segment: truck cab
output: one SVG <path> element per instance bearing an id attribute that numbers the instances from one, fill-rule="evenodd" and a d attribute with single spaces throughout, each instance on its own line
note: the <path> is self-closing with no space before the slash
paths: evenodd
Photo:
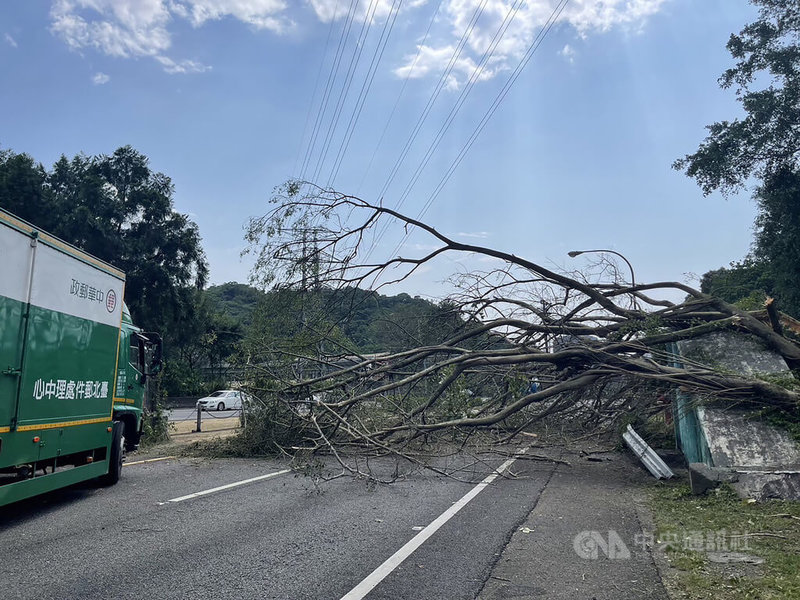
<path id="1" fill-rule="evenodd" d="M 154 401 L 151 377 L 160 371 L 162 363 L 162 339 L 157 333 L 145 332 L 133 324 L 128 307 L 123 303 L 117 365 L 115 393 L 113 400 L 113 420 L 122 422 L 124 426 L 125 447 L 128 452 L 137 449 L 142 435 L 144 406 L 152 408 Z"/>

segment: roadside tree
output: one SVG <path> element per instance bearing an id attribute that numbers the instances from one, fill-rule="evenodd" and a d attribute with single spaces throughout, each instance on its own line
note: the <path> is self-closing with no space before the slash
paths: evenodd
<path id="1" fill-rule="evenodd" d="M 303 260 L 301 228 L 310 226 L 316 233 L 316 249 L 329 257 L 317 275 L 317 284 L 332 289 L 352 288 L 374 280 L 400 282 L 444 254 L 461 253 L 490 257 L 501 264 L 494 270 L 460 275 L 460 291 L 448 300 L 460 314 L 459 326 L 450 333 L 408 349 L 338 364 L 335 356 L 317 354 L 308 358 L 337 367 L 299 380 L 283 380 L 260 393 L 292 411 L 296 402 L 301 404 L 299 435 L 292 447 L 308 450 L 357 445 L 406 456 L 412 445 L 446 433 L 447 439 L 467 439 L 476 431 L 490 431 L 507 440 L 533 422 L 556 415 L 563 421 L 587 418 L 615 427 L 637 401 L 644 410 L 661 410 L 655 392 L 638 396 L 625 393 L 623 388 L 638 385 L 662 389 L 680 387 L 704 396 L 795 410 L 800 399 L 796 384 L 725 372 L 701 361 L 678 360 L 672 343 L 718 331 L 731 330 L 750 335 L 785 358 L 790 367 L 800 368 L 800 346 L 779 326 L 772 326 L 767 311 L 747 311 L 678 282 L 627 284 L 604 268 L 600 274 L 558 272 L 515 254 L 453 240 L 427 224 L 380 205 L 303 182 L 291 182 L 275 195 L 271 212 L 250 222 L 249 235 L 262 277 L 298 286 L 298 265 L 287 265 L 283 258 L 292 254 Z M 365 241 L 386 222 L 426 233 L 435 248 L 421 255 L 372 258 Z M 682 303 L 671 302 L 663 297 L 676 291 L 687 297 Z"/>
<path id="2" fill-rule="evenodd" d="M 706 195 L 718 190 L 725 195 L 743 190 L 752 184 L 758 207 L 752 256 L 746 261 L 748 269 L 757 261 L 759 270 L 768 272 L 772 288 L 754 287 L 750 291 L 773 293 L 785 311 L 800 317 L 800 298 L 796 284 L 800 266 L 798 181 L 800 177 L 800 3 L 796 0 L 750 0 L 759 10 L 759 18 L 729 38 L 727 47 L 736 63 L 718 79 L 722 89 L 733 89 L 744 112 L 744 117 L 717 122 L 708 126 L 708 135 L 695 152 L 675 161 L 673 166 L 695 179 Z M 744 272 L 733 276 L 740 280 L 748 274 Z"/>

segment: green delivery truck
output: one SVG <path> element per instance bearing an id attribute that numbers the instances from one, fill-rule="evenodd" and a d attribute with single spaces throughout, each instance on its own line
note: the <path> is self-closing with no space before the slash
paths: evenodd
<path id="1" fill-rule="evenodd" d="M 0 209 L 0 506 L 69 485 L 95 478 L 106 484 L 114 484 L 120 477 L 124 451 L 136 448 L 142 433 L 142 410 L 147 398 L 150 379 L 161 367 L 161 337 L 135 328 L 123 300 L 125 277 L 121 271 L 44 232 Z"/>

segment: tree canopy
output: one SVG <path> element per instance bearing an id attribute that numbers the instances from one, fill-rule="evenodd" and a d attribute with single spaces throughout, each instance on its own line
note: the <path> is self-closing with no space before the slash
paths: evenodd
<path id="1" fill-rule="evenodd" d="M 718 190 L 726 195 L 751 186 L 758 208 L 752 254 L 739 264 L 705 274 L 703 289 L 728 299 L 752 299 L 765 294 L 776 297 L 783 311 L 800 317 L 800 292 L 796 291 L 800 270 L 800 96 L 800 2 L 796 0 L 751 0 L 759 9 L 759 18 L 729 38 L 727 47 L 736 63 L 718 79 L 724 89 L 733 88 L 744 112 L 744 117 L 714 123 L 708 126 L 709 134 L 696 151 L 676 161 L 673 166 L 697 180 L 705 195 Z M 747 282 L 752 286 L 748 290 L 741 287 Z"/>
<path id="2" fill-rule="evenodd" d="M 745 117 L 713 123 L 707 127 L 709 134 L 697 150 L 674 163 L 675 168 L 686 171 L 689 176 L 695 178 L 705 194 L 718 190 L 727 193 L 742 189 L 751 177 L 764 181 L 780 172 L 797 170 L 800 153 L 800 35 L 800 2 L 796 0 L 751 0 L 759 9 L 759 19 L 730 37 L 727 47 L 736 63 L 720 76 L 719 83 L 725 89 L 734 88 L 737 98 L 745 113 Z"/>
<path id="3" fill-rule="evenodd" d="M 290 444 L 293 450 L 325 450 L 358 445 L 411 458 L 406 451 L 444 431 L 448 440 L 466 440 L 477 430 L 501 432 L 501 441 L 518 433 L 529 424 L 557 414 L 562 422 L 589 419 L 612 426 L 638 406 L 645 411 L 664 411 L 657 399 L 675 388 L 720 401 L 759 404 L 793 412 L 800 403 L 799 385 L 723 370 L 701 356 L 688 359 L 680 355 L 675 344 L 712 333 L 730 332 L 747 337 L 782 356 L 792 368 L 800 367 L 800 347 L 766 311 L 747 311 L 678 282 L 627 283 L 605 264 L 598 272 L 573 273 L 558 271 L 521 256 L 452 239 L 430 225 L 379 204 L 308 183 L 292 182 L 275 195 L 271 212 L 251 222 L 249 236 L 261 260 L 256 264 L 291 289 L 302 288 L 303 264 L 309 264 L 309 251 L 324 254 L 313 283 L 332 290 L 347 290 L 370 281 L 401 281 L 444 254 L 462 253 L 493 258 L 500 266 L 489 271 L 462 274 L 458 292 L 449 298 L 447 308 L 459 314 L 459 327 L 438 329 L 412 347 L 375 355 L 356 356 L 347 361 L 332 360 L 322 347 L 285 349 L 286 364 L 323 363 L 326 369 L 296 370 L 291 377 L 258 369 L 252 381 L 257 394 L 274 408 L 263 414 L 270 427 L 254 428 L 270 436 L 245 436 L 263 452 L 268 445 Z M 414 255 L 373 256 L 368 247 L 373 232 L 389 222 L 428 235 L 432 250 Z M 679 291 L 687 298 L 678 304 L 664 298 Z M 359 466 L 342 463 L 345 470 L 358 473 Z M 313 247 L 307 244 L 309 230 L 315 231 Z M 636 385 L 647 391 L 641 394 L 630 392 Z M 289 424 L 276 435 L 276 423 Z M 298 262 L 286 268 L 286 256 Z"/>
<path id="4" fill-rule="evenodd" d="M 176 324 L 189 318 L 194 308 L 194 295 L 205 283 L 208 271 L 198 228 L 188 217 L 175 211 L 173 204 L 174 186 L 168 176 L 150 169 L 148 158 L 128 145 L 108 155 L 88 156 L 80 154 L 71 159 L 61 156 L 49 171 L 31 157 L 8 150 L 0 151 L 0 206 L 39 227 L 122 269 L 127 275 L 125 299 L 135 319 L 143 328 L 160 331 L 174 330 Z"/>
<path id="5" fill-rule="evenodd" d="M 796 317 L 800 317 L 800 171 L 785 168 L 767 177 L 756 193 L 759 211 L 756 221 L 756 229 L 754 247 L 755 258 L 767 267 L 767 271 L 774 281 L 774 291 L 781 301 L 782 309 Z M 800 121 L 796 126 L 800 129 Z"/>

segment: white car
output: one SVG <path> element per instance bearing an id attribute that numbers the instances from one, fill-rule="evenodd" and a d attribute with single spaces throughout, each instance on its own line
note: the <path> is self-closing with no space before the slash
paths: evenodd
<path id="1" fill-rule="evenodd" d="M 236 410 L 241 409 L 243 403 L 248 401 L 249 397 L 246 393 L 236 390 L 221 390 L 214 392 L 208 396 L 198 400 L 196 405 L 204 410 L 215 410 L 219 411 L 226 410 Z"/>

